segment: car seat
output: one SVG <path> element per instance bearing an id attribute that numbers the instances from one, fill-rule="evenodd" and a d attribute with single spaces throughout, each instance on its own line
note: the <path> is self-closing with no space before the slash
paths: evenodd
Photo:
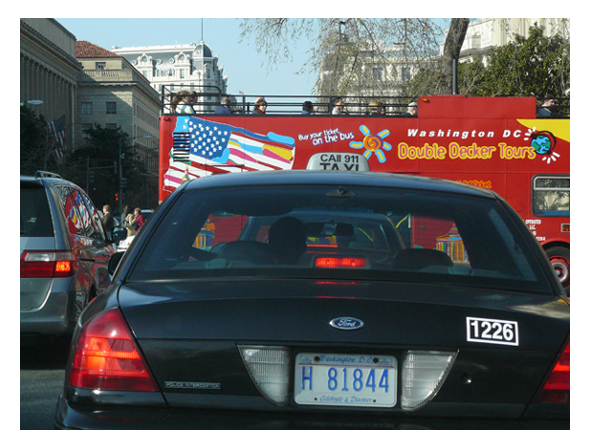
<path id="1" fill-rule="evenodd" d="M 284 217 L 277 220 L 270 228 L 268 235 L 268 243 L 271 251 L 277 263 L 284 264 L 296 264 L 301 256 L 306 250 L 307 246 L 306 242 L 307 238 L 304 224 L 298 219 L 291 217 Z"/>
<path id="2" fill-rule="evenodd" d="M 420 270 L 432 266 L 453 267 L 453 262 L 447 254 L 441 251 L 433 249 L 403 249 L 392 259 L 392 266 L 397 269 Z"/>

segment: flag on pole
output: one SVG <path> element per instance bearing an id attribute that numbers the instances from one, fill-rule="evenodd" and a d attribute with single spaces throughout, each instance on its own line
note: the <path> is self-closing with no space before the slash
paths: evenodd
<path id="1" fill-rule="evenodd" d="M 50 131 L 54 137 L 58 145 L 55 150 L 56 159 L 60 160 L 63 158 L 67 149 L 67 144 L 65 128 L 66 128 L 66 118 L 65 114 L 59 118 L 49 123 L 48 126 Z"/>

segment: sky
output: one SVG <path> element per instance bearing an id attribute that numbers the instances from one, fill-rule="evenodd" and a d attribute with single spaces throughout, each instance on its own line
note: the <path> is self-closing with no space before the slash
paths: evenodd
<path id="1" fill-rule="evenodd" d="M 306 51 L 309 47 L 309 41 L 300 41 L 295 48 L 291 48 L 294 58 L 292 62 L 273 67 L 269 70 L 263 55 L 256 53 L 253 36 L 240 43 L 240 27 L 241 19 L 228 18 L 218 19 L 205 18 L 201 23 L 201 18 L 182 19 L 172 18 L 57 18 L 55 19 L 75 36 L 77 40 L 85 40 L 111 51 L 113 46 L 120 47 L 167 45 L 197 43 L 204 37 L 204 41 L 219 58 L 219 65 L 224 67 L 224 75 L 228 76 L 228 91 L 235 94 L 241 91 L 248 95 L 310 95 L 316 79 L 316 74 L 295 75 L 307 59 Z"/>

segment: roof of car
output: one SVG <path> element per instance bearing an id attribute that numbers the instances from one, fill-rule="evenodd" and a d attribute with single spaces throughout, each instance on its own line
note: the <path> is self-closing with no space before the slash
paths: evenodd
<path id="1" fill-rule="evenodd" d="M 72 182 L 68 180 L 64 179 L 58 175 L 42 171 L 38 171 L 34 176 L 28 175 L 20 175 L 20 181 L 23 182 L 43 184 L 45 182 L 54 183 L 52 184 L 59 183 L 73 185 L 77 186 Z"/>
<path id="2" fill-rule="evenodd" d="M 185 189 L 191 190 L 210 188 L 262 185 L 314 184 L 321 184 L 337 186 L 341 184 L 349 185 L 379 187 L 389 187 L 449 192 L 490 197 L 496 196 L 489 190 L 456 182 L 419 176 L 370 172 L 353 172 L 306 170 L 284 170 L 282 171 L 261 171 L 215 175 L 192 180 L 186 184 Z"/>

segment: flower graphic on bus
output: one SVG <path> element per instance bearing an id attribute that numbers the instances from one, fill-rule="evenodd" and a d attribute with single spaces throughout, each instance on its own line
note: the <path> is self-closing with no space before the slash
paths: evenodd
<path id="1" fill-rule="evenodd" d="M 392 147 L 389 143 L 385 142 L 383 139 L 389 135 L 389 130 L 383 130 L 373 135 L 365 125 L 361 125 L 359 129 L 365 136 L 363 141 L 353 141 L 348 145 L 355 149 L 365 149 L 363 156 L 368 160 L 374 152 L 380 164 L 387 160 L 383 150 L 390 151 Z"/>
<path id="2" fill-rule="evenodd" d="M 531 140 L 530 145 L 538 155 L 545 155 L 542 159 L 542 161 L 546 161 L 549 165 L 552 161 L 556 161 L 560 155 L 554 151 L 556 144 L 556 138 L 551 132 L 545 131 L 536 132 L 535 128 L 528 130 L 527 134 Z"/>

